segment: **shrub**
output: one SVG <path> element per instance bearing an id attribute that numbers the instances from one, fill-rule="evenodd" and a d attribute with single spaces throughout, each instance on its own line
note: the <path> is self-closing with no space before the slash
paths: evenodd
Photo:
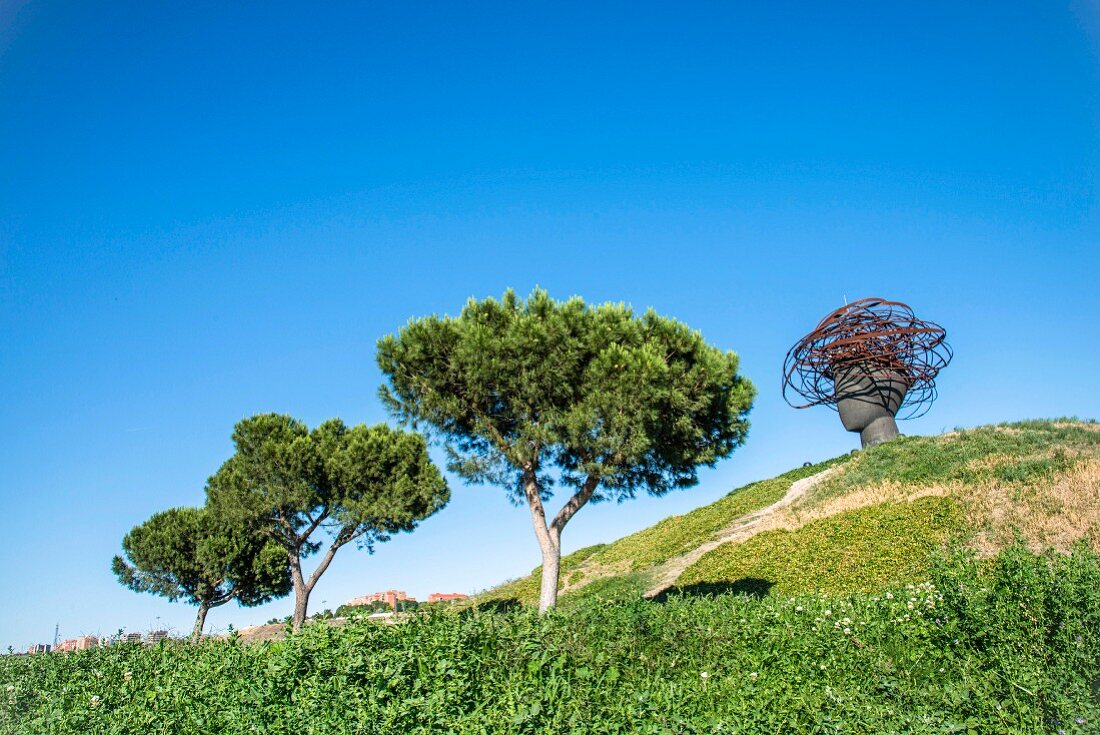
<path id="1" fill-rule="evenodd" d="M 124 733 L 320 735 L 331 733 L 841 733 L 1096 733 L 1100 707 L 1094 688 L 1100 673 L 1100 558 L 1083 548 L 1068 556 L 1036 555 L 1015 548 L 986 563 L 960 552 L 938 560 L 924 584 L 838 597 L 726 595 L 611 604 L 595 598 L 543 617 L 523 608 L 500 613 L 432 609 L 395 626 L 353 622 L 339 629 L 318 622 L 280 642 L 253 645 L 216 641 L 193 645 L 124 646 L 67 654 L 0 658 L 0 734 L 92 735 Z"/>

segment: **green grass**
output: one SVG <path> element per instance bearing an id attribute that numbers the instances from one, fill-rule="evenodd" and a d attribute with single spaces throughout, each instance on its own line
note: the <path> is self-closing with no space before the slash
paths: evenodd
<path id="1" fill-rule="evenodd" d="M 643 594 L 664 562 L 696 549 L 742 517 L 780 500 L 795 481 L 839 464 L 842 470 L 813 489 L 802 503 L 807 510 L 861 489 L 893 484 L 903 496 L 905 490 L 941 485 L 959 488 L 955 499 L 925 499 L 908 506 L 887 505 L 862 509 L 797 530 L 768 532 L 710 552 L 683 574 L 677 585 L 753 591 L 773 583 L 779 590 L 853 590 L 922 579 L 927 570 L 928 551 L 940 548 L 954 535 L 971 536 L 981 529 L 1000 542 L 1015 537 L 1012 528 L 988 527 L 1045 508 L 1041 490 L 1086 457 L 1100 457 L 1100 433 L 1095 422 L 1068 418 L 1026 421 L 958 431 L 939 436 L 907 437 L 739 488 L 718 501 L 607 544 L 588 547 L 564 558 L 561 579 L 562 605 L 596 596 L 616 600 Z M 979 520 L 959 506 L 967 503 L 966 488 L 994 485 L 1007 488 L 1011 512 Z M 530 575 L 479 595 L 477 602 L 506 601 L 533 604 L 537 601 L 540 567 Z M 964 515 L 981 527 L 967 528 Z"/>
<path id="2" fill-rule="evenodd" d="M 808 467 L 795 469 L 771 479 L 753 483 L 733 491 L 718 501 L 685 514 L 670 517 L 649 528 L 604 546 L 591 555 L 592 562 L 609 566 L 626 563 L 631 571 L 651 567 L 692 550 L 745 515 L 773 504 L 783 497 L 794 482 L 848 460 L 848 454 L 844 456 Z"/>
<path id="3" fill-rule="evenodd" d="M 1100 559 L 1089 551 L 1046 557 L 1012 549 L 989 563 L 955 555 L 937 561 L 929 583 L 875 594 L 692 598 L 610 604 L 594 599 L 543 617 L 523 608 L 504 613 L 436 609 L 395 626 L 353 622 L 341 629 L 315 623 L 284 641 L 252 645 L 218 642 L 123 646 L 77 653 L 0 658 L 0 735 L 372 735 L 379 733 L 482 735 L 655 735 L 848 733 L 969 734 L 1096 733 L 1100 703 L 1093 688 L 1100 677 Z"/>
<path id="4" fill-rule="evenodd" d="M 933 555 L 954 535 L 965 531 L 963 518 L 955 500 L 939 497 L 924 497 L 909 503 L 883 503 L 819 519 L 795 530 L 777 530 L 760 533 L 741 543 L 725 544 L 704 555 L 681 575 L 674 586 L 680 590 L 763 589 L 780 594 L 816 592 L 833 594 L 856 591 L 870 591 L 895 584 L 900 580 L 915 582 L 927 579 Z"/>
<path id="5" fill-rule="evenodd" d="M 753 483 L 733 491 L 717 501 L 682 515 L 668 517 L 654 526 L 610 543 L 587 547 L 563 557 L 559 589 L 578 588 L 562 596 L 563 604 L 572 597 L 609 596 L 616 599 L 633 591 L 644 592 L 649 578 L 644 572 L 674 557 L 692 550 L 748 513 L 764 508 L 782 498 L 794 482 L 847 461 L 849 456 L 845 455 L 810 467 L 796 469 L 771 479 Z M 511 581 L 478 595 L 476 601 L 488 603 L 510 600 L 525 604 L 534 604 L 538 599 L 541 565 L 526 577 Z"/>
<path id="6" fill-rule="evenodd" d="M 1071 419 L 1029 421 L 976 428 L 938 436 L 903 437 L 859 453 L 843 472 L 826 482 L 815 494 L 820 499 L 842 495 L 852 490 L 891 481 L 906 486 L 926 486 L 945 483 L 974 484 L 993 481 L 1022 485 L 1050 480 L 1054 475 L 1072 469 L 1081 453 L 1095 454 L 1100 448 L 1100 433 L 1092 424 Z"/>
<path id="7" fill-rule="evenodd" d="M 541 575 L 541 565 L 534 569 L 530 575 L 506 583 L 482 593 L 475 598 L 478 603 L 513 601 L 523 604 L 533 604 L 538 601 Z M 578 579 L 578 568 L 586 562 L 605 545 L 599 544 L 583 548 L 562 558 L 560 569 L 559 588 Z"/>

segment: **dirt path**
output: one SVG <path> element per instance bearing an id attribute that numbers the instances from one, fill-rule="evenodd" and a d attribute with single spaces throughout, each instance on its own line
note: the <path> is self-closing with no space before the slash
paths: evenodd
<path id="1" fill-rule="evenodd" d="M 789 506 L 812 488 L 836 472 L 840 468 L 834 467 L 794 482 L 784 496 L 773 504 L 743 516 L 730 526 L 720 532 L 716 538 L 683 555 L 670 559 L 659 567 L 652 588 L 645 593 L 645 597 L 652 598 L 669 588 L 684 571 L 708 552 L 726 543 L 743 541 L 761 531 L 766 530 L 765 524 L 773 515 Z"/>

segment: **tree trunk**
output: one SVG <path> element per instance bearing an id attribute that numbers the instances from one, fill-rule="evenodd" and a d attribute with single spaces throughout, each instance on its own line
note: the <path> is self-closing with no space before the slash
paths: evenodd
<path id="1" fill-rule="evenodd" d="M 297 632 L 301 630 L 306 618 L 310 590 L 304 586 L 299 586 L 295 585 L 295 605 L 292 620 L 293 630 Z"/>
<path id="2" fill-rule="evenodd" d="M 560 575 L 560 561 L 561 555 L 559 535 L 551 528 L 549 533 L 544 537 L 540 535 L 539 540 L 543 560 L 540 592 L 539 609 L 540 614 L 544 613 L 550 608 L 556 606 Z"/>
<path id="3" fill-rule="evenodd" d="M 544 613 L 550 608 L 556 606 L 560 573 L 561 548 L 560 544 L 561 534 L 564 527 L 577 511 L 585 505 L 594 493 L 599 481 L 598 476 L 590 475 L 579 489 L 559 511 L 551 523 L 547 524 L 535 467 L 529 464 L 524 470 L 523 479 L 525 494 L 531 514 L 534 529 L 540 548 L 543 560 L 539 607 L 540 614 Z"/>
<path id="4" fill-rule="evenodd" d="M 200 603 L 192 635 L 192 642 L 198 642 L 201 638 L 203 629 L 209 608 L 205 603 Z"/>
<path id="5" fill-rule="evenodd" d="M 295 604 L 292 619 L 292 627 L 295 632 L 300 630 L 306 618 L 309 597 L 311 589 L 305 582 L 301 569 L 299 557 L 295 554 L 291 556 L 291 571 L 295 600 Z"/>
<path id="6" fill-rule="evenodd" d="M 308 580 L 304 580 L 299 557 L 295 554 L 290 558 L 292 578 L 295 594 L 295 607 L 292 622 L 294 631 L 299 631 L 306 620 L 308 601 L 309 597 L 317 582 L 330 565 L 335 554 L 340 548 L 350 540 L 357 538 L 359 534 L 340 535 L 327 550 L 316 568 Z"/>

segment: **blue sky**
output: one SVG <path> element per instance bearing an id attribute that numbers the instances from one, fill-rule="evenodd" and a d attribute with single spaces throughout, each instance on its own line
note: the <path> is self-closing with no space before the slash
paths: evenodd
<path id="1" fill-rule="evenodd" d="M 0 647 L 49 640 L 58 622 L 63 636 L 191 625 L 194 609 L 122 589 L 108 569 L 124 533 L 159 509 L 202 502 L 204 481 L 229 454 L 232 423 L 259 411 L 288 412 L 312 424 L 336 415 L 353 424 L 387 419 L 376 397 L 375 341 L 417 315 L 458 312 L 465 299 L 542 286 L 558 297 L 622 301 L 681 319 L 721 348 L 736 350 L 759 391 L 748 443 L 684 493 L 584 509 L 564 532 L 566 551 L 616 537 L 718 498 L 734 486 L 850 450 L 859 443 L 828 409 L 793 411 L 779 397 L 780 364 L 789 345 L 845 299 L 876 295 L 903 300 L 947 328 L 957 358 L 941 376 L 939 404 L 901 430 L 922 434 L 1002 420 L 1061 415 L 1100 416 L 1097 390 L 1100 247 L 1100 9 L 1092 2 L 810 4 L 363 4 L 89 4 L 0 2 L 0 497 L 5 508 L 0 583 L 11 603 L 0 610 Z M 344 549 L 313 595 L 314 611 L 380 589 L 470 592 L 527 572 L 540 561 L 525 509 L 511 508 L 501 491 L 452 481 L 453 502 L 416 531 L 367 553 Z M 285 599 L 258 609 L 220 608 L 208 620 L 216 630 L 289 614 Z"/>

